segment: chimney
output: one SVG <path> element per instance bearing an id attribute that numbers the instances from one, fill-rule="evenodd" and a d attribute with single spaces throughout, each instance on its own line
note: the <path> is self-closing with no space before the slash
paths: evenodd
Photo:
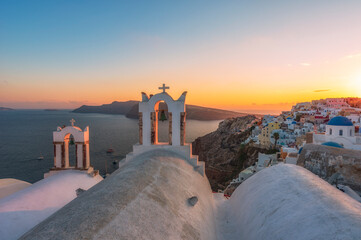
<path id="1" fill-rule="evenodd" d="M 312 143 L 313 143 L 313 132 L 309 132 L 307 133 L 306 134 L 306 142 L 307 144 Z"/>

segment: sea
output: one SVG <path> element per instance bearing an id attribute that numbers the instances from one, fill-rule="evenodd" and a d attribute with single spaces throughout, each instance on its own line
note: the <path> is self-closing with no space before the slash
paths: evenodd
<path id="1" fill-rule="evenodd" d="M 0 178 L 14 178 L 33 183 L 42 179 L 44 175 L 54 164 L 53 142 L 52 135 L 58 126 L 71 125 L 70 120 L 75 119 L 75 125 L 83 129 L 88 125 L 90 129 L 90 157 L 91 165 L 103 175 L 107 173 L 111 173 L 117 169 L 117 163 L 123 159 L 127 153 L 132 152 L 132 146 L 138 142 L 138 120 L 126 118 L 124 115 L 115 115 L 88 113 L 74 113 L 69 110 L 58 110 L 54 111 L 38 110 L 13 110 L 9 111 L 0 111 Z M 205 135 L 216 130 L 220 121 L 207 121 L 187 120 L 186 125 L 186 142 L 190 143 L 198 137 Z M 168 141 L 168 121 L 159 121 L 159 139 L 164 142 Z M 74 166 L 75 160 L 75 145 L 69 147 L 70 155 L 70 163 Z M 106 152 L 110 147 L 115 151 L 111 154 Z"/>

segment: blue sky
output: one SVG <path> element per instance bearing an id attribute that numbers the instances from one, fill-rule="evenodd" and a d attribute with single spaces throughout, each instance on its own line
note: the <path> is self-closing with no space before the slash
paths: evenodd
<path id="1" fill-rule="evenodd" d="M 339 70 L 327 75 L 314 69 L 290 71 L 287 67 L 296 65 L 307 66 L 314 66 L 322 62 L 334 62 L 341 57 L 359 54 L 361 38 L 359 25 L 361 21 L 361 1 L 340 1 L 331 0 L 327 1 L 0 1 L 0 95 L 0 101 L 4 105 L 20 106 L 25 102 L 34 102 L 33 106 L 40 102 L 64 106 L 68 102 L 97 104 L 112 100 L 123 100 L 136 97 L 139 91 L 156 89 L 158 84 L 165 82 L 177 88 L 190 88 L 198 97 L 210 95 L 212 98 L 220 96 L 219 90 L 237 95 L 224 84 L 240 87 L 249 82 L 257 84 L 246 91 L 253 91 L 276 81 L 276 87 L 288 85 L 294 89 L 301 75 L 307 83 L 314 83 L 316 78 L 331 82 L 329 87 L 316 84 L 309 89 L 330 88 L 336 87 L 334 77 L 357 75 L 358 61 L 346 66 L 334 63 Z M 57 84 L 75 84 L 85 87 L 86 93 L 77 95 L 72 91 L 64 91 L 64 95 L 58 95 L 54 89 Z M 228 108 L 241 108 L 253 103 L 262 104 L 256 99 L 237 99 L 219 104 Z M 268 77 L 273 74 L 288 76 L 278 81 L 275 76 Z M 206 104 L 206 102 L 191 98 L 192 103 Z M 301 100 L 303 92 L 291 101 Z M 281 104 L 281 100 L 277 99 L 270 104 Z M 109 89 L 104 89 L 104 83 L 113 86 Z M 204 93 L 204 86 L 210 87 L 208 91 Z"/>

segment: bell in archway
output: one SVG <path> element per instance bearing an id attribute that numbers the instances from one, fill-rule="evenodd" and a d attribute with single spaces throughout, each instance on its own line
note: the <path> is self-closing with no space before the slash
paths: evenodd
<path id="1" fill-rule="evenodd" d="M 160 116 L 160 121 L 164 121 L 168 119 L 167 118 L 164 110 L 162 110 Z"/>
<path id="2" fill-rule="evenodd" d="M 75 144 L 74 139 L 74 137 L 70 137 L 69 143 L 70 145 L 74 145 Z"/>

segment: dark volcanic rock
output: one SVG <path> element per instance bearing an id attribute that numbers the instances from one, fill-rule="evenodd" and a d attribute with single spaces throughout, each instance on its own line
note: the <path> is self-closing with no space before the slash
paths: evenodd
<path id="1" fill-rule="evenodd" d="M 126 117 L 129 118 L 134 119 L 138 119 L 139 115 L 138 116 L 139 112 L 139 103 L 135 104 L 126 114 Z"/>
<path id="2" fill-rule="evenodd" d="M 187 119 L 198 120 L 222 120 L 224 119 L 238 117 L 245 116 L 248 114 L 236 112 L 226 110 L 211 108 L 204 107 L 192 105 L 186 105 Z"/>
<path id="3" fill-rule="evenodd" d="M 115 101 L 110 104 L 104 104 L 100 106 L 90 106 L 84 105 L 77 109 L 73 110 L 73 112 L 80 113 L 96 113 L 115 114 L 120 114 L 124 115 L 128 113 L 134 106 L 138 104 L 138 101 L 133 101 L 119 102 Z"/>
<path id="4" fill-rule="evenodd" d="M 0 111 L 8 111 L 13 110 L 15 109 L 3 107 L 0 107 Z"/>
<path id="5" fill-rule="evenodd" d="M 190 197 L 188 200 L 189 205 L 194 206 L 195 206 L 195 205 L 198 201 L 198 197 L 197 196 L 192 196 L 194 197 Z"/>
<path id="6" fill-rule="evenodd" d="M 129 118 L 138 119 L 139 102 L 137 101 L 118 102 L 116 101 L 110 104 L 104 104 L 100 106 L 90 106 L 84 105 L 77 109 L 73 110 L 73 112 L 80 113 L 93 113 L 116 114 L 120 114 L 124 115 Z M 186 105 L 186 110 L 187 114 L 186 118 L 192 120 L 223 120 L 223 119 L 236 117 L 245 116 L 246 114 L 226 110 L 211 108 L 204 107 L 192 105 Z M 160 107 L 163 109 L 167 109 L 166 104 L 161 103 Z"/>
<path id="7" fill-rule="evenodd" d="M 77 188 L 79 189 L 76 189 L 76 195 L 78 196 L 84 192 L 87 191 L 81 188 Z"/>
<path id="8" fill-rule="evenodd" d="M 242 117 L 227 119 L 221 122 L 217 130 L 202 137 L 197 138 L 192 144 L 192 150 L 193 154 L 198 155 L 200 161 L 204 161 L 206 165 L 206 174 L 210 182 L 213 191 L 222 190 L 228 185 L 230 181 L 238 175 L 240 171 L 254 164 L 257 160 L 258 152 L 267 153 L 268 150 L 248 144 L 243 146 L 242 142 L 246 140 L 251 133 L 251 127 L 254 121 L 256 121 L 256 117 L 252 115 Z M 237 131 L 241 129 L 242 131 Z"/>

